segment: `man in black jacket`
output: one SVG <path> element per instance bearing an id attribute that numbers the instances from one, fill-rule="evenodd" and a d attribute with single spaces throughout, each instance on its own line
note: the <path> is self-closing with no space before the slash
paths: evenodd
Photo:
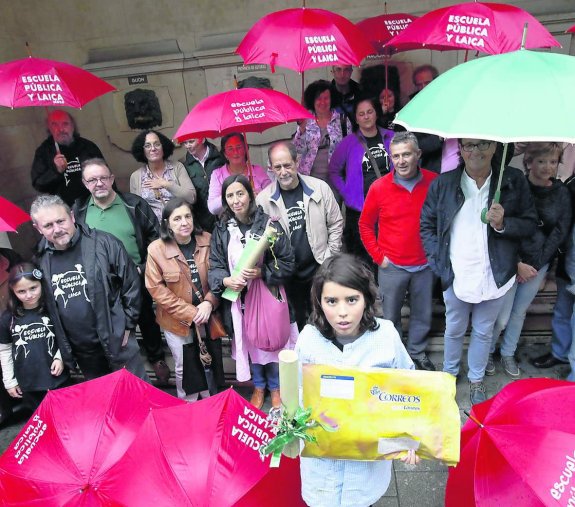
<path id="1" fill-rule="evenodd" d="M 214 170 L 226 164 L 226 160 L 213 144 L 206 141 L 204 138 L 185 140 L 184 145 L 187 150 L 186 156 L 180 160 L 185 167 L 189 175 L 196 190 L 197 196 L 194 206 L 194 215 L 196 220 L 203 230 L 211 233 L 214 227 L 216 221 L 216 217 L 210 213 L 207 204 L 211 175 Z"/>
<path id="2" fill-rule="evenodd" d="M 142 286 L 147 254 L 147 248 L 150 243 L 159 237 L 159 225 L 155 214 L 147 202 L 141 197 L 131 193 L 121 193 L 113 190 L 114 176 L 104 160 L 100 158 L 93 158 L 82 162 L 82 181 L 92 196 L 83 200 L 77 200 L 73 209 L 75 219 L 93 228 L 110 233 L 122 242 L 129 255 L 136 265 L 141 278 Z M 153 368 L 160 383 L 165 385 L 169 382 L 170 371 L 165 361 L 161 331 L 155 320 L 152 299 L 147 290 L 141 290 L 142 301 L 138 323 L 142 335 L 144 348 L 148 359 Z"/>
<path id="3" fill-rule="evenodd" d="M 76 223 L 71 210 L 59 196 L 41 195 L 33 201 L 30 213 L 34 226 L 44 237 L 38 248 L 37 260 L 44 276 L 42 281 L 46 307 L 53 321 L 63 359 L 71 367 L 77 362 L 86 379 L 92 379 L 124 367 L 140 378 L 148 380 L 135 337 L 135 328 L 139 317 L 141 284 L 135 264 L 131 260 L 122 244 L 110 234 Z"/>
<path id="4" fill-rule="evenodd" d="M 342 113 L 349 117 L 353 124 L 354 119 L 351 118 L 355 96 L 359 94 L 360 88 L 359 84 L 351 78 L 354 68 L 350 65 L 335 65 L 331 67 L 334 78 L 330 83 L 331 101 L 331 108 L 337 110 L 338 113 Z M 342 122 L 345 123 L 345 117 Z"/>
<path id="5" fill-rule="evenodd" d="M 457 169 L 440 175 L 430 186 L 421 214 L 421 236 L 430 267 L 441 280 L 446 308 L 446 327 L 444 339 L 444 371 L 456 376 L 459 372 L 464 337 L 471 313 L 472 327 L 468 357 L 471 404 L 486 400 L 486 395 L 483 380 L 488 359 L 493 328 L 506 292 L 514 285 L 520 240 L 535 232 L 537 216 L 525 177 L 521 171 L 509 167 L 505 169 L 501 187 L 501 198 L 499 204 L 493 201 L 500 169 L 492 164 L 497 142 L 477 139 L 460 139 L 459 146 L 463 162 Z M 482 209 L 487 211 L 482 222 Z"/>
<path id="6" fill-rule="evenodd" d="M 104 157 L 96 144 L 79 136 L 73 119 L 66 111 L 56 110 L 48 114 L 47 125 L 50 136 L 36 149 L 31 171 L 32 186 L 39 192 L 59 195 L 70 207 L 76 199 L 90 195 L 82 183 L 81 176 L 81 163 L 88 158 Z"/>

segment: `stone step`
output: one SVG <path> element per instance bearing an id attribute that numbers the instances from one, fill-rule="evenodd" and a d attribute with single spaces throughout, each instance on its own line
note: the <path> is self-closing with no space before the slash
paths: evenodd
<path id="1" fill-rule="evenodd" d="M 548 282 L 538 294 L 529 308 L 521 336 L 519 346 L 528 345 L 549 345 L 551 338 L 551 319 L 556 296 L 555 284 Z M 443 338 L 445 326 L 445 308 L 442 302 L 434 300 L 432 327 L 429 336 L 428 351 L 433 352 L 443 352 Z M 227 383 L 236 385 L 235 374 L 235 363 L 231 356 L 231 339 L 226 337 L 222 339 L 223 358 L 225 375 Z M 402 309 L 402 326 L 406 334 L 409 319 L 410 309 L 406 303 Z M 169 349 L 166 345 L 166 353 L 169 357 L 168 362 L 172 371 L 173 379 L 173 364 Z M 146 363 L 148 375 L 155 381 L 155 375 L 150 365 Z M 467 349 L 469 341 L 469 332 L 465 336 L 464 348 Z M 141 339 L 139 328 L 136 333 L 136 338 Z"/>

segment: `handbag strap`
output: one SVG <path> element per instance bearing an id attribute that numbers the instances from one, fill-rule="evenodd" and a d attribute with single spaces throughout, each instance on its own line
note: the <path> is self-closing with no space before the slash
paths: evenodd
<path id="1" fill-rule="evenodd" d="M 178 266 L 180 271 L 188 280 L 191 286 L 192 290 L 193 291 L 200 302 L 200 303 L 204 301 L 204 298 L 194 283 L 191 277 L 191 275 L 189 267 L 186 261 L 186 264 L 187 270 L 184 270 L 180 262 L 178 262 Z M 195 264 L 195 260 L 194 258 L 194 262 Z M 198 273 L 199 275 L 199 270 Z"/>
<path id="2" fill-rule="evenodd" d="M 209 358 L 209 363 L 207 363 L 208 367 L 211 362 L 211 357 L 207 351 L 206 347 L 201 338 L 206 336 L 205 324 L 200 325 L 194 324 L 196 328 L 196 333 L 198 337 L 200 348 L 200 357 L 202 354 L 202 350 Z M 181 273 L 188 279 L 192 289 L 193 290 L 201 304 L 204 300 L 204 298 L 199 290 L 198 290 L 191 277 L 191 274 L 189 268 L 186 263 L 187 270 L 185 272 L 180 262 L 177 263 Z M 213 304 L 210 302 L 212 305 L 212 312 L 214 311 Z"/>
<path id="3" fill-rule="evenodd" d="M 196 335 L 198 342 L 200 359 L 202 363 L 205 367 L 211 366 L 212 358 L 210 354 L 207 349 L 206 343 L 204 341 L 206 331 L 204 325 L 200 325 L 194 324 L 196 331 Z"/>
<path id="4" fill-rule="evenodd" d="M 376 174 L 377 178 L 381 178 L 381 173 L 373 155 L 368 147 L 366 142 L 364 138 L 358 133 L 357 136 L 365 151 Z"/>

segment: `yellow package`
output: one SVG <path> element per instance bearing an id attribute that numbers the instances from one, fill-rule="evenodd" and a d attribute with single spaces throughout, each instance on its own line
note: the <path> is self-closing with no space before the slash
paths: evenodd
<path id="1" fill-rule="evenodd" d="M 339 459 L 368 460 L 391 459 L 390 453 L 415 449 L 420 457 L 439 460 L 449 465 L 455 465 L 459 461 L 460 443 L 460 415 L 455 399 L 455 377 L 443 372 L 373 368 L 346 368 L 315 364 L 304 364 L 303 369 L 303 407 L 312 409 L 312 419 L 337 425 L 338 431 L 330 432 L 317 428 L 310 431 L 317 439 L 317 443 L 307 443 L 301 455 L 309 457 L 327 457 Z"/>

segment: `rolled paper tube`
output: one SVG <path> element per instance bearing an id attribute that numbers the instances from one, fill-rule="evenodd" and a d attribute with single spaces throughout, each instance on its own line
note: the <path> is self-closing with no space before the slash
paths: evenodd
<path id="1" fill-rule="evenodd" d="M 284 417 L 293 418 L 299 405 L 299 396 L 298 379 L 299 375 L 298 356 L 296 352 L 292 350 L 282 350 L 279 354 L 279 372 L 281 399 L 285 409 Z M 293 458 L 299 456 L 300 446 L 299 440 L 295 440 L 284 446 L 283 454 L 288 457 Z"/>
<path id="2" fill-rule="evenodd" d="M 278 233 L 276 229 L 270 226 L 267 226 L 259 240 L 248 239 L 248 240 L 240 258 L 232 273 L 232 276 L 236 276 L 240 274 L 243 269 L 252 269 L 256 264 L 260 258 L 269 247 L 272 242 L 277 238 Z M 236 301 L 240 293 L 227 288 L 226 288 L 222 295 L 222 297 L 232 302 Z"/>

